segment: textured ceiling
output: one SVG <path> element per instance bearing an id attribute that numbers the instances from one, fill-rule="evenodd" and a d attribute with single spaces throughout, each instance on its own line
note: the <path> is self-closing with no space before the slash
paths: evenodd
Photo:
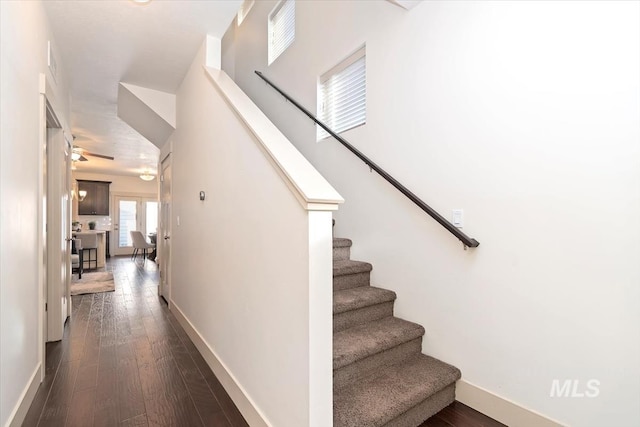
<path id="1" fill-rule="evenodd" d="M 136 175 L 147 168 L 155 173 L 159 149 L 117 117 L 117 103 L 118 83 L 123 82 L 171 93 L 175 93 L 206 34 L 221 38 L 238 10 L 242 0 L 192 1 L 155 0 L 143 5 L 127 0 L 101 0 L 57 1 L 44 1 L 45 9 L 50 21 L 56 42 L 58 54 L 67 74 L 71 99 L 70 125 L 76 138 L 74 144 L 88 151 L 115 157 L 114 161 L 88 156 L 87 162 L 76 162 L 75 167 L 80 171 L 129 175 Z"/>

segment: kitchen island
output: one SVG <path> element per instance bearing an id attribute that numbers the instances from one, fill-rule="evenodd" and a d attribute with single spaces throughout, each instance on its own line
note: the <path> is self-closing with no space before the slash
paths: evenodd
<path id="1" fill-rule="evenodd" d="M 97 235 L 98 244 L 97 249 L 97 268 L 101 268 L 105 267 L 106 263 L 106 231 L 102 230 L 87 230 L 83 231 L 77 232 L 72 232 L 72 237 L 82 239 L 83 236 L 92 235 Z M 87 270 L 90 266 L 88 260 L 89 256 L 85 252 L 83 269 Z"/>

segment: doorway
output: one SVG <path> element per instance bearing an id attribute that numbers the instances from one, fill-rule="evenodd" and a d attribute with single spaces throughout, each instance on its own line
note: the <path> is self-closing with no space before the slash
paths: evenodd
<path id="1" fill-rule="evenodd" d="M 153 233 L 157 232 L 158 224 L 158 205 L 157 196 L 150 195 L 140 196 L 115 195 L 114 199 L 115 213 L 116 220 L 114 224 L 115 237 L 112 240 L 112 252 L 116 255 L 129 255 L 133 253 L 133 246 L 130 231 L 140 231 L 148 238 L 149 233 Z"/>
<path id="2" fill-rule="evenodd" d="M 171 308 L 171 274 L 170 272 L 171 242 L 171 156 L 170 154 L 164 158 L 161 164 L 160 191 L 160 227 L 157 241 L 160 272 L 160 280 L 159 293 L 167 302 Z"/>
<path id="3" fill-rule="evenodd" d="M 44 170 L 46 209 L 44 216 L 46 217 L 45 230 L 46 239 L 44 243 L 46 249 L 45 258 L 45 266 L 44 295 L 46 299 L 45 310 L 45 327 L 46 341 L 59 341 L 62 337 L 65 323 L 71 311 L 70 289 L 71 267 L 70 251 L 71 229 L 71 142 L 67 140 L 55 113 L 47 101 L 45 106 L 46 128 L 46 152 Z"/>

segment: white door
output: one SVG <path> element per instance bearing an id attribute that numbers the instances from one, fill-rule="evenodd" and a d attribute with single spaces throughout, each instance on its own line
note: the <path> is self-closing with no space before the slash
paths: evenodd
<path id="1" fill-rule="evenodd" d="M 53 125 L 47 116 L 47 184 L 46 188 L 47 200 L 47 223 L 46 228 L 47 240 L 46 244 L 47 252 L 47 312 L 47 341 L 56 341 L 62 338 L 65 323 L 70 311 L 70 301 L 69 288 L 71 264 L 70 257 L 71 211 L 70 199 L 71 195 L 70 188 L 71 162 L 70 158 L 71 146 L 64 136 L 62 129 Z"/>
<path id="2" fill-rule="evenodd" d="M 116 255 L 129 255 L 133 253 L 132 241 L 130 231 L 140 230 L 149 241 L 149 233 L 157 232 L 158 220 L 158 203 L 155 197 L 151 196 L 143 197 L 115 196 L 116 216 L 116 220 L 114 224 L 115 239 L 113 245 L 113 253 Z"/>
<path id="3" fill-rule="evenodd" d="M 60 196 L 61 200 L 61 204 L 62 228 L 61 232 L 62 248 L 62 282 L 63 286 L 62 307 L 62 324 L 72 312 L 70 291 L 71 271 L 71 243 L 72 237 L 71 233 L 72 223 L 71 188 L 71 162 L 72 143 L 65 140 L 62 166 L 63 170 L 63 179 L 61 184 L 62 192 Z"/>
<path id="4" fill-rule="evenodd" d="M 169 154 L 163 161 L 161 166 L 160 199 L 160 225 L 157 242 L 160 271 L 160 281 L 159 294 L 170 304 L 171 279 L 170 268 L 171 243 L 171 160 Z"/>
<path id="5" fill-rule="evenodd" d="M 116 216 L 116 220 L 114 224 L 115 237 L 113 255 L 122 255 L 133 253 L 132 240 L 129 231 L 134 231 L 138 229 L 137 221 L 138 219 L 138 204 L 136 198 L 119 197 L 115 197 Z"/>

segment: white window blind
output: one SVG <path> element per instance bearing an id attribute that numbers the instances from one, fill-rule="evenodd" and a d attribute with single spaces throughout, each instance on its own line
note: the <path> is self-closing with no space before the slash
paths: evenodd
<path id="1" fill-rule="evenodd" d="M 283 52 L 292 44 L 295 38 L 295 0 L 284 0 L 278 3 L 269 16 L 269 23 L 268 27 L 269 33 L 268 60 L 269 65 Z"/>
<path id="2" fill-rule="evenodd" d="M 366 120 L 366 63 L 365 46 L 343 61 L 331 70 L 320 77 L 318 92 L 318 118 L 336 133 L 342 132 L 364 124 Z M 317 139 L 321 140 L 329 136 L 327 132 L 317 125 Z"/>

